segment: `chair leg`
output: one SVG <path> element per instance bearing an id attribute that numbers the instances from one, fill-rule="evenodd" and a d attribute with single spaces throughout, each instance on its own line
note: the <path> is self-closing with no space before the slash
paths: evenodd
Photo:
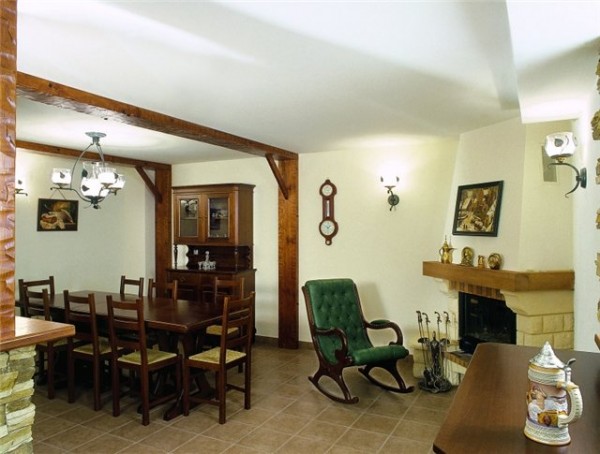
<path id="1" fill-rule="evenodd" d="M 55 385 L 54 381 L 55 369 L 55 352 L 52 347 L 48 347 L 47 354 L 47 391 L 48 399 L 54 399 L 55 395 Z"/>
<path id="2" fill-rule="evenodd" d="M 117 361 L 112 361 L 112 383 L 113 405 L 113 416 L 120 416 L 120 379 L 119 381 L 120 370 L 118 366 Z"/>
<path id="3" fill-rule="evenodd" d="M 47 372 L 45 372 L 45 355 L 43 351 L 41 350 L 37 350 L 37 357 L 38 363 L 37 370 L 38 368 L 37 375 L 38 373 L 37 380 L 37 384 L 43 384 L 44 382 L 44 378 L 47 377 Z"/>
<path id="4" fill-rule="evenodd" d="M 101 373 L 100 369 L 101 361 L 99 358 L 94 358 L 93 363 L 92 369 L 93 381 L 94 407 L 94 411 L 97 411 L 101 409 L 100 398 Z"/>
<path id="5" fill-rule="evenodd" d="M 75 360 L 72 355 L 70 351 L 68 354 L 67 377 L 68 385 L 68 402 L 72 404 L 75 400 L 75 386 L 74 382 L 75 368 L 75 363 L 74 365 Z"/>
<path id="6" fill-rule="evenodd" d="M 371 365 L 367 365 L 358 369 L 360 373 L 364 375 L 367 379 L 376 385 L 386 390 L 399 393 L 410 393 L 414 390 L 414 386 L 407 387 L 399 373 L 396 366 L 398 360 L 393 360 Z M 381 382 L 375 378 L 370 374 L 373 369 L 378 367 L 384 369 L 396 380 L 398 387 L 393 387 Z"/>
<path id="7" fill-rule="evenodd" d="M 190 408 L 190 379 L 191 381 L 190 372 L 190 368 L 187 364 L 187 360 L 183 359 L 183 412 L 184 416 L 188 416 Z"/>
<path id="8" fill-rule="evenodd" d="M 249 360 L 245 364 L 240 362 L 240 366 L 244 368 L 245 377 L 244 398 L 244 408 L 248 410 L 251 408 L 251 365 Z"/>
<path id="9" fill-rule="evenodd" d="M 313 376 L 308 378 L 321 393 L 333 400 L 342 403 L 353 404 L 359 401 L 359 397 L 353 397 L 343 378 L 342 372 L 335 374 L 330 373 L 328 369 L 321 367 Z M 321 386 L 319 382 L 322 376 L 329 377 L 336 382 L 343 394 L 344 398 L 338 396 L 331 393 Z"/>
<path id="10" fill-rule="evenodd" d="M 149 399 L 149 378 L 150 372 L 146 371 L 144 372 L 140 371 L 139 375 L 140 381 L 140 390 L 142 401 L 142 425 L 146 426 L 150 424 L 149 415 L 149 406 L 150 408 Z"/>
<path id="11" fill-rule="evenodd" d="M 219 408 L 219 424 L 224 424 L 226 421 L 226 402 L 225 397 L 226 393 L 227 373 L 226 369 L 222 373 L 216 372 L 217 391 Z"/>

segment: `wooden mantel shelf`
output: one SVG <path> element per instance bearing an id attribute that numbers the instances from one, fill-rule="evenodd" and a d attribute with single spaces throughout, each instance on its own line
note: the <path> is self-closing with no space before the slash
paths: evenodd
<path id="1" fill-rule="evenodd" d="M 574 290 L 574 272 L 569 270 L 561 271 L 518 271 L 496 270 L 458 265 L 431 261 L 425 261 L 423 265 L 423 275 L 447 280 L 453 283 L 472 285 L 493 289 L 517 292 L 548 290 Z"/>
<path id="2" fill-rule="evenodd" d="M 27 346 L 73 336 L 75 333 L 75 329 L 74 325 L 18 316 L 15 319 L 15 332 L 13 336 L 8 336 L 0 338 L 0 351 L 6 351 Z"/>

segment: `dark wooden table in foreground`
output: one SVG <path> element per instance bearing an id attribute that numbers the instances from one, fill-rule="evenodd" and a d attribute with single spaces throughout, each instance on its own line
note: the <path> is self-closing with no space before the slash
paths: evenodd
<path id="1" fill-rule="evenodd" d="M 507 344 L 485 343 L 478 345 L 464 378 L 458 389 L 446 419 L 434 441 L 433 451 L 437 453 L 555 453 L 587 453 L 600 452 L 600 354 L 568 350 L 555 350 L 556 355 L 564 362 L 575 357 L 576 361 L 572 366 L 572 379 L 580 388 L 583 400 L 583 416 L 576 422 L 568 426 L 572 441 L 569 445 L 554 447 L 541 444 L 528 439 L 523 433 L 526 415 L 526 394 L 528 387 L 527 373 L 529 361 L 541 348 L 519 346 Z"/>

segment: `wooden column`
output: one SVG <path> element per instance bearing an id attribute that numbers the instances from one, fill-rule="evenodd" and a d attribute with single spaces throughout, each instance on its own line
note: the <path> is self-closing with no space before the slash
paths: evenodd
<path id="1" fill-rule="evenodd" d="M 162 197 L 156 198 L 155 207 L 155 278 L 160 292 L 164 291 L 163 287 L 166 282 L 166 268 L 169 267 L 173 260 L 172 237 L 172 200 L 171 196 L 172 184 L 171 168 L 167 169 L 156 169 L 155 174 L 155 186 Z"/>
<path id="2" fill-rule="evenodd" d="M 0 0 L 0 7 L 0 182 L 0 339 L 13 337 L 15 333 L 15 232 L 15 208 L 14 197 L 16 142 L 16 80 L 17 72 L 16 68 L 17 46 L 17 0 Z"/>
<path id="3" fill-rule="evenodd" d="M 279 191 L 279 318 L 279 347 L 294 349 L 299 346 L 298 296 L 299 292 L 298 255 L 298 159 L 280 160 L 279 169 L 287 188 L 287 198 Z"/>

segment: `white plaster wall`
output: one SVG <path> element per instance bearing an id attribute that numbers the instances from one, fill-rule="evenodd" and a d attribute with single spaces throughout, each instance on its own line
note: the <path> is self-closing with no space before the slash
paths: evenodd
<path id="1" fill-rule="evenodd" d="M 518 265 L 519 236 L 522 217 L 522 194 L 524 163 L 525 129 L 518 118 L 502 123 L 472 131 L 461 135 L 454 173 L 451 196 L 447 209 L 446 231 L 449 236 L 452 230 L 458 186 L 504 180 L 497 237 L 491 237 L 456 235 L 452 237 L 452 243 L 455 248 L 454 263 L 460 263 L 460 252 L 463 247 L 468 246 L 474 249 L 475 255 L 483 255 L 487 258 L 493 252 L 499 253 L 503 256 L 504 264 L 503 268 L 516 269 Z"/>
<path id="2" fill-rule="evenodd" d="M 301 155 L 299 163 L 299 237 L 300 285 L 310 278 L 351 277 L 357 282 L 368 318 L 393 318 L 400 323 L 407 337 L 417 337 L 415 310 L 427 310 L 436 292 L 421 274 L 422 260 L 435 260 L 443 235 L 442 217 L 446 207 L 455 153 L 455 141 L 439 141 L 426 144 L 403 145 L 391 152 L 384 149 L 367 149 L 351 154 L 334 151 Z M 260 157 L 238 161 L 180 165 L 173 168 L 173 185 L 243 182 L 256 185 L 254 200 L 255 259 L 257 291 L 257 330 L 259 335 L 274 337 L 278 336 L 277 201 L 277 184 L 265 160 Z M 318 230 L 322 207 L 318 188 L 327 177 L 336 184 L 338 191 L 335 201 L 335 213 L 340 229 L 331 246 L 326 246 Z M 396 191 L 401 198 L 397 210 L 389 212 L 386 191 L 378 180 L 385 168 L 394 168 L 401 180 Z M 299 336 L 301 341 L 310 341 L 303 297 L 299 288 Z"/>
<path id="3" fill-rule="evenodd" d="M 518 246 L 518 270 L 558 270 L 573 269 L 573 222 L 572 224 L 574 193 L 567 198 L 564 194 L 572 189 L 574 182 L 572 170 L 562 167 L 556 167 L 557 182 L 543 182 L 542 147 L 548 134 L 572 130 L 571 122 L 564 121 L 526 125 L 525 167 L 522 196 L 522 213 Z"/>
<path id="4" fill-rule="evenodd" d="M 37 232 L 37 222 L 38 198 L 61 198 L 60 194 L 52 195 L 50 177 L 52 167 L 71 167 L 74 161 L 69 158 L 63 158 L 29 152 L 18 149 L 16 163 L 16 175 L 26 178 L 28 196 L 16 196 L 16 264 L 15 279 L 42 279 L 54 274 L 58 293 L 64 289 L 77 290 L 89 289 L 112 291 L 118 291 L 121 274 L 136 277 L 152 277 L 154 270 L 154 214 L 152 198 L 135 169 L 118 165 L 119 170 L 127 179 L 125 188 L 116 196 L 109 197 L 101 205 L 101 209 L 95 210 L 79 200 L 79 226 L 76 232 Z M 78 199 L 75 194 L 64 191 L 65 199 Z"/>
<path id="5" fill-rule="evenodd" d="M 574 210 L 573 223 L 574 239 L 573 243 L 575 271 L 575 349 L 596 352 L 598 351 L 593 339 L 595 333 L 600 333 L 600 324 L 597 315 L 600 293 L 600 279 L 596 272 L 596 263 L 597 253 L 600 253 L 600 233 L 595 224 L 596 213 L 600 208 L 600 186 L 595 182 L 596 176 L 596 167 L 600 154 L 600 141 L 592 140 L 590 122 L 595 112 L 600 109 L 600 96 L 595 87 L 590 87 L 590 95 L 589 102 L 580 118 L 575 124 L 574 132 L 579 141 L 577 155 L 573 159 L 573 163 L 577 168 L 586 167 L 588 174 L 588 186 L 585 190 L 578 189 L 573 195 Z"/>

